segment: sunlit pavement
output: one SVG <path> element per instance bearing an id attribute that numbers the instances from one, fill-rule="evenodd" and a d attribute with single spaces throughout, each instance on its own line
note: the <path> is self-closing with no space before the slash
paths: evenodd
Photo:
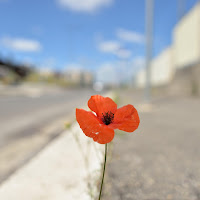
<path id="1" fill-rule="evenodd" d="M 103 146 L 94 142 L 83 134 L 77 123 L 72 128 L 65 132 L 45 148 L 29 162 L 17 171 L 7 180 L 0 186 L 0 199 L 7 200 L 13 200 L 17 199 L 24 200 L 66 200 L 89 200 L 97 194 L 96 186 L 101 170 L 101 165 L 103 157 Z"/>
<path id="2" fill-rule="evenodd" d="M 133 92 L 120 91 L 120 96 L 121 104 L 133 103 L 139 111 L 141 122 L 138 130 L 131 134 L 118 132 L 113 142 L 113 149 L 112 156 L 107 167 L 106 180 L 104 187 L 104 200 L 161 200 L 200 199 L 200 194 L 200 127 L 199 119 L 200 107 L 200 102 L 198 98 L 186 97 L 168 97 L 160 99 L 153 98 L 152 104 L 148 105 L 142 104 Z"/>

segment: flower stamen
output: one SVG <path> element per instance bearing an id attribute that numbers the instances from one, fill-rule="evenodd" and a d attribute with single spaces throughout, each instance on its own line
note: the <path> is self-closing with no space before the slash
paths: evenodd
<path id="1" fill-rule="evenodd" d="M 109 111 L 110 112 L 106 112 L 104 115 L 102 112 L 102 117 L 103 115 L 102 120 L 105 125 L 108 125 L 113 122 L 114 116 L 114 114 L 113 113 Z"/>

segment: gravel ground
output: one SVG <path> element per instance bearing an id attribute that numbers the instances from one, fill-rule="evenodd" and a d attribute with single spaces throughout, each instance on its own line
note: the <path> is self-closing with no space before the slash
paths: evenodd
<path id="1" fill-rule="evenodd" d="M 139 111 L 141 122 L 138 130 L 131 134 L 127 133 L 117 132 L 113 142 L 113 150 L 107 165 L 103 196 L 102 200 L 200 200 L 200 124 L 199 120 L 200 106 L 200 100 L 196 98 L 180 97 L 171 97 L 154 100 L 151 107 L 143 105 L 135 104 L 138 100 L 128 91 L 120 93 L 120 103 L 124 105 L 128 103 L 134 104 Z"/>

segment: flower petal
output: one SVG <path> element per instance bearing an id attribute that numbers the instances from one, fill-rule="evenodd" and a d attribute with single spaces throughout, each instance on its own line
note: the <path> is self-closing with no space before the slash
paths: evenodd
<path id="1" fill-rule="evenodd" d="M 100 131 L 99 132 L 96 136 L 96 137 L 93 138 L 93 140 L 101 144 L 105 144 L 111 142 L 113 139 L 115 134 L 113 129 L 112 129 L 105 125 L 101 125 Z"/>
<path id="2" fill-rule="evenodd" d="M 95 112 L 99 118 L 102 118 L 102 113 L 111 112 L 112 112 L 114 115 L 117 110 L 117 105 L 112 99 L 108 97 L 104 97 L 100 95 L 94 95 L 93 97 L 92 95 L 88 102 L 88 106 L 91 110 Z"/>
<path id="3" fill-rule="evenodd" d="M 114 120 L 112 124 L 108 125 L 108 127 L 115 129 L 117 128 L 118 129 L 128 132 L 132 132 L 138 128 L 140 121 L 137 110 L 131 105 L 130 104 L 125 106 L 124 106 L 118 109 L 115 114 L 114 116 Z"/>
<path id="4" fill-rule="evenodd" d="M 101 144 L 105 144 L 111 142 L 114 137 L 114 131 L 115 130 L 111 129 L 105 125 L 101 124 L 98 118 L 91 112 L 86 111 L 82 109 L 76 109 L 76 117 L 78 124 L 79 122 L 80 127 L 86 136 L 93 138 L 93 140 Z"/>

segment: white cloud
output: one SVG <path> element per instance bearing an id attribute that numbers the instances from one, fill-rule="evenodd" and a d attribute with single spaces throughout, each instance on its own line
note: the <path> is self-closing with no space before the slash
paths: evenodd
<path id="1" fill-rule="evenodd" d="M 125 60 L 112 62 L 108 62 L 100 64 L 96 71 L 96 81 L 105 83 L 106 84 L 112 84 L 117 85 L 121 83 L 129 83 L 131 84 L 133 78 L 139 70 L 144 68 L 145 64 L 145 58 L 141 56 L 138 56 L 128 61 Z"/>
<path id="2" fill-rule="evenodd" d="M 33 40 L 22 38 L 17 38 L 5 37 L 1 39 L 1 43 L 6 47 L 13 50 L 18 51 L 31 52 L 35 52 L 40 51 L 42 47 L 40 43 L 38 42 L 40 41 Z"/>
<path id="3" fill-rule="evenodd" d="M 111 53 L 115 54 L 117 50 L 118 51 L 121 47 L 121 44 L 119 42 L 115 41 L 101 41 L 103 42 L 99 42 L 98 47 L 99 50 L 106 53 Z"/>
<path id="4" fill-rule="evenodd" d="M 133 76 L 134 72 L 133 67 L 134 67 L 130 62 L 124 61 L 119 61 L 115 62 L 112 62 L 104 63 L 101 65 L 99 67 L 96 71 L 96 77 L 97 81 L 102 82 L 106 84 L 118 85 L 121 83 L 126 83 L 130 82 Z"/>
<path id="5" fill-rule="evenodd" d="M 111 5 L 112 4 L 114 0 L 56 0 L 58 4 L 64 8 L 70 9 L 70 10 L 78 12 L 89 12 L 91 13 L 96 11 L 102 7 Z"/>
<path id="6" fill-rule="evenodd" d="M 134 43 L 143 44 L 144 42 L 144 35 L 140 33 L 133 31 L 122 29 L 118 29 L 116 33 L 118 38 L 125 41 Z"/>
<path id="7" fill-rule="evenodd" d="M 116 65 L 113 64 L 115 63 L 103 63 L 96 71 L 96 80 L 100 82 L 102 82 L 108 84 L 116 84 L 118 83 L 116 69 Z"/>
<path id="8" fill-rule="evenodd" d="M 130 58 L 131 54 L 132 54 L 130 50 L 124 49 L 120 48 L 122 49 L 118 49 L 120 50 L 116 51 L 116 55 L 120 58 L 125 59 Z"/>
<path id="9" fill-rule="evenodd" d="M 129 58 L 131 55 L 131 51 L 122 47 L 121 43 L 117 41 L 111 40 L 109 41 L 103 41 L 99 42 L 97 47 L 101 52 L 114 54 L 115 55 L 119 57 L 120 58 Z"/>

